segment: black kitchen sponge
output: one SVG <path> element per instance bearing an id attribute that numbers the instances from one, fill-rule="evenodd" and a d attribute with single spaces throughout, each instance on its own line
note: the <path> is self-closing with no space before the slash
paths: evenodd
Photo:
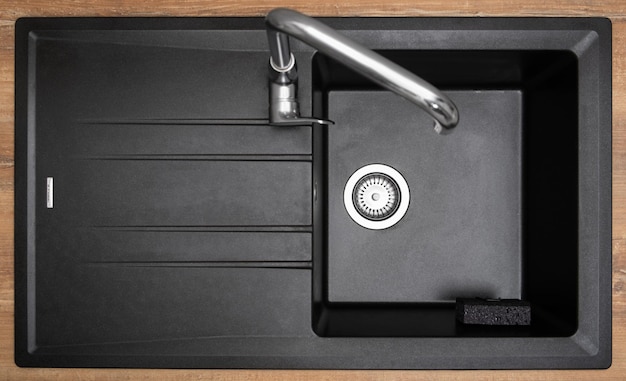
<path id="1" fill-rule="evenodd" d="M 456 303 L 456 316 L 457 320 L 464 324 L 487 325 L 530 325 L 531 319 L 531 307 L 529 302 L 515 299 L 493 299 L 471 298 L 457 298 Z"/>

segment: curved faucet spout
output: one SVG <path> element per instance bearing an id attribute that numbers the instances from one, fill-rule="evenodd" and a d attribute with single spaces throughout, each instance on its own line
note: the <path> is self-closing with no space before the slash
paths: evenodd
<path id="1" fill-rule="evenodd" d="M 271 57 L 270 62 L 271 70 L 282 73 L 295 72 L 295 62 L 289 46 L 288 36 L 292 36 L 310 45 L 319 51 L 335 59 L 370 79 L 374 82 L 409 100 L 423 109 L 435 120 L 435 130 L 442 135 L 449 132 L 457 125 L 459 118 L 458 110 L 452 101 L 432 85 L 406 69 L 385 58 L 366 47 L 350 39 L 319 21 L 295 11 L 284 8 L 279 8 L 271 11 L 266 17 L 267 33 Z M 289 75 L 295 78 L 295 74 Z"/>

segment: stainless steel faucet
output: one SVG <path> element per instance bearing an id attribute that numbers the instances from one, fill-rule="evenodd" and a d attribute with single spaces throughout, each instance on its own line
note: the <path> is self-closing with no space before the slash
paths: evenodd
<path id="1" fill-rule="evenodd" d="M 348 38 L 321 22 L 293 10 L 282 8 L 278 8 L 271 11 L 266 17 L 267 33 L 270 51 L 270 123 L 276 125 L 295 125 L 313 123 L 328 124 L 333 122 L 319 119 L 301 117 L 297 99 L 297 72 L 295 60 L 289 45 L 289 35 L 310 45 L 319 51 L 337 60 L 382 86 L 407 99 L 425 110 L 435 121 L 435 130 L 442 135 L 450 132 L 457 124 L 459 119 L 458 110 L 452 101 L 433 86 L 411 72 L 358 43 Z"/>

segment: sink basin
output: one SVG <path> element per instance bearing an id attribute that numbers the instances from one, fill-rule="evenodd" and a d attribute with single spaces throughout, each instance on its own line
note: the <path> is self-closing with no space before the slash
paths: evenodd
<path id="1" fill-rule="evenodd" d="M 305 44 L 291 40 L 299 68 L 299 95 L 302 114 L 335 121 L 335 125 L 270 126 L 268 122 L 267 45 L 263 20 L 255 18 L 63 19 L 20 19 L 16 26 L 16 74 L 15 361 L 20 366 L 75 367 L 432 369 L 607 368 L 611 361 L 611 25 L 607 19 L 330 18 L 323 21 L 430 82 L 453 100 L 459 109 L 460 123 L 450 135 L 435 134 L 432 119 L 418 108 Z M 347 211 L 357 205 L 349 178 L 368 165 L 390 168 L 407 183 L 392 192 L 407 210 L 393 225 L 378 229 L 363 227 Z M 521 300 L 530 307 L 530 325 L 466 324 L 457 318 L 458 300 L 477 297 L 499 306 L 503 300 Z"/>
<path id="2" fill-rule="evenodd" d="M 578 59 L 571 51 L 411 51 L 391 50 L 380 52 L 444 90 L 457 106 L 463 118 L 455 132 L 443 138 L 432 132 L 430 119 L 393 93 L 372 88 L 367 81 L 324 57 L 314 58 L 320 113 L 336 122 L 336 126 L 318 130 L 327 152 L 313 155 L 325 169 L 319 182 L 327 191 L 327 229 L 315 228 L 313 233 L 324 232 L 325 250 L 315 253 L 325 260 L 326 281 L 322 281 L 323 295 L 317 332 L 325 336 L 462 336 L 473 332 L 459 332 L 455 323 L 455 300 L 458 296 L 532 300 L 534 313 L 532 327 L 513 327 L 510 334 L 522 331 L 531 336 L 571 336 L 577 329 L 578 258 L 575 254 L 578 244 L 578 117 Z M 387 230 L 368 230 L 353 222 L 345 211 L 342 190 L 347 178 L 361 166 L 378 162 L 387 163 L 406 177 L 410 191 L 410 208 L 400 223 Z M 555 273 L 560 281 L 555 286 Z"/>

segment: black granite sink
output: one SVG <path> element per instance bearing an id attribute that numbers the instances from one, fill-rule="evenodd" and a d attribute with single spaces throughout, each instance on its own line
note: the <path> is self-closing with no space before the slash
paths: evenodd
<path id="1" fill-rule="evenodd" d="M 16 22 L 16 209 L 15 213 L 16 363 L 21 366 L 84 367 L 304 368 L 416 369 L 421 368 L 603 368 L 611 364 L 611 25 L 607 19 L 344 18 L 322 20 L 432 83 L 457 103 L 461 122 L 451 135 L 441 136 L 432 131 L 432 120 L 418 108 L 302 43 L 291 41 L 300 71 L 299 90 L 302 114 L 334 120 L 333 126 L 276 127 L 268 125 L 267 43 L 262 19 L 241 18 L 137 19 L 30 19 Z M 351 219 L 344 204 L 344 188 L 352 173 L 369 164 L 385 164 L 401 173 L 410 188 L 410 203 L 403 219 L 381 231 L 364 228 Z M 455 319 L 456 298 L 514 299 L 526 302 L 532 312 L 529 325 L 468 325 Z"/>

